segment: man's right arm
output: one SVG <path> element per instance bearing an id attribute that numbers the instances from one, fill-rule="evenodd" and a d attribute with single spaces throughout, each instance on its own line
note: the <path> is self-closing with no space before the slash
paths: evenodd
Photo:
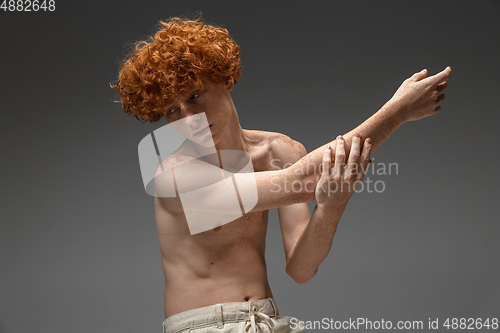
<path id="1" fill-rule="evenodd" d="M 343 135 L 346 155 L 349 155 L 352 139 L 355 133 L 359 134 L 362 141 L 369 137 L 372 143 L 372 152 L 380 146 L 395 130 L 405 122 L 418 120 L 436 114 L 440 109 L 439 105 L 444 99 L 443 91 L 448 87 L 446 81 L 451 74 L 451 68 L 447 66 L 445 70 L 433 76 L 426 78 L 427 70 L 422 71 L 405 80 L 391 99 L 377 112 L 360 125 L 349 132 Z M 301 202 L 309 202 L 313 200 L 316 184 L 321 174 L 320 170 L 323 154 L 327 145 L 332 146 L 332 154 L 335 154 L 336 140 L 333 140 L 308 154 L 288 168 L 271 175 L 261 175 L 262 179 L 259 183 L 264 186 L 259 187 L 259 203 L 257 207 L 264 209 L 277 207 L 278 203 L 286 205 Z M 274 184 L 301 182 L 303 191 L 299 193 L 269 193 L 269 186 L 265 186 L 265 181 L 270 181 Z M 270 194 L 274 194 L 275 198 L 270 198 Z"/>
<path id="2" fill-rule="evenodd" d="M 444 98 L 443 92 L 447 86 L 446 82 L 452 71 L 448 66 L 445 70 L 433 76 L 426 78 L 427 71 L 418 72 L 403 82 L 392 98 L 381 109 L 360 125 L 344 135 L 344 146 L 347 157 L 349 155 L 352 139 L 355 133 L 359 134 L 361 142 L 367 137 L 371 138 L 372 152 L 378 147 L 400 126 L 405 122 L 420 119 L 437 113 L 440 108 L 439 104 Z M 246 191 L 253 192 L 257 187 L 257 204 L 250 211 L 260 211 L 314 200 L 314 194 L 317 182 L 321 176 L 320 167 L 326 145 L 330 145 L 332 149 L 332 154 L 335 154 L 336 140 L 333 140 L 308 154 L 287 169 L 251 173 L 253 174 L 238 174 L 237 185 L 240 196 Z M 217 200 L 207 200 L 206 208 L 201 200 L 197 206 L 200 211 L 206 210 L 210 211 L 214 210 L 224 212 L 232 210 L 229 204 L 230 200 L 224 199 L 224 190 L 220 190 L 212 196 L 217 196 Z M 196 175 L 189 175 L 194 183 L 198 183 L 194 178 L 198 176 L 204 178 L 204 172 L 200 172 Z M 230 185 L 231 191 L 227 191 L 228 196 L 233 190 Z M 211 194 L 203 197 L 210 198 Z"/>

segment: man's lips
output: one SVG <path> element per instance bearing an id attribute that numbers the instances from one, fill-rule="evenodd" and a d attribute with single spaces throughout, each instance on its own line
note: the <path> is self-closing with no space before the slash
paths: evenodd
<path id="1" fill-rule="evenodd" d="M 202 133 L 203 132 L 204 132 L 213 125 L 210 125 L 198 131 L 193 135 L 196 136 Z"/>

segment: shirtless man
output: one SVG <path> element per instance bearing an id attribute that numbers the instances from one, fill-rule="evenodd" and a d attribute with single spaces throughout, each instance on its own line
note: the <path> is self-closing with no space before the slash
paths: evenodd
<path id="1" fill-rule="evenodd" d="M 179 197 L 155 197 L 156 222 L 165 280 L 165 311 L 164 332 L 186 332 L 196 328 L 203 332 L 267 331 L 292 332 L 289 317 L 280 317 L 267 279 L 265 256 L 265 242 L 269 208 L 278 208 L 286 260 L 286 272 L 298 283 L 305 283 L 313 277 L 329 252 L 338 222 L 355 188 L 356 181 L 362 181 L 371 153 L 387 139 L 401 124 L 435 114 L 439 110 L 451 71 L 450 67 L 429 78 L 425 69 L 406 79 L 390 100 L 377 112 L 355 129 L 308 154 L 303 145 L 282 134 L 242 129 L 230 93 L 238 79 L 241 71 L 237 45 L 228 35 L 227 30 L 205 25 L 199 21 L 186 21 L 175 18 L 164 24 L 151 41 L 138 43 L 133 53 L 123 65 L 117 86 L 125 112 L 152 122 L 164 118 L 170 123 L 201 114 L 206 116 L 213 142 L 218 153 L 225 150 L 238 150 L 248 153 L 254 168 L 259 200 L 252 210 L 236 220 L 214 229 L 192 235 L 189 230 Z M 285 182 L 301 182 L 300 191 L 273 191 L 277 183 L 284 186 Z M 178 158 L 170 158 L 161 165 L 168 169 L 180 162 Z M 311 217 L 307 203 L 315 199 L 317 204 Z M 348 184 L 332 192 L 327 191 L 330 185 Z"/>

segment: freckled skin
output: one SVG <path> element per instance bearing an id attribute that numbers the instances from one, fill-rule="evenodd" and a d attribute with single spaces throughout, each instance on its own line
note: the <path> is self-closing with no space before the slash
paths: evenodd
<path id="1" fill-rule="evenodd" d="M 334 140 L 306 155 L 304 146 L 283 134 L 242 129 L 230 94 L 235 84 L 230 76 L 226 82 L 219 83 L 207 82 L 207 88 L 194 101 L 190 95 L 180 96 L 174 107 L 178 112 L 164 116 L 170 122 L 201 112 L 205 112 L 217 150 L 242 150 L 250 155 L 254 167 L 258 193 L 258 203 L 254 209 L 235 221 L 202 233 L 190 235 L 179 198 L 155 197 L 156 222 L 162 262 L 165 278 L 165 317 L 188 310 L 218 303 L 249 301 L 272 297 L 271 289 L 268 282 L 265 255 L 268 209 L 278 208 L 287 265 L 286 271 L 297 283 L 304 283 L 315 275 L 319 266 L 329 252 L 338 222 L 352 193 L 338 193 L 335 203 L 326 199 L 320 202 L 310 217 L 307 202 L 312 201 L 318 193 L 315 185 L 323 180 L 319 171 L 327 151 L 333 155 L 345 151 L 346 161 L 351 151 L 363 157 L 370 156 L 364 149 L 369 145 L 372 152 L 381 144 L 404 122 L 415 120 L 437 113 L 451 69 L 447 68 L 434 76 L 426 78 L 426 72 L 417 73 L 403 83 L 391 100 L 370 118 L 344 136 L 337 149 L 338 140 Z M 275 185 L 295 181 L 309 186 L 309 190 L 288 193 L 272 191 Z M 163 167 L 171 167 L 183 161 L 184 156 L 180 153 L 164 161 Z M 332 121 L 333 115 L 326 115 L 324 121 Z M 331 145 L 331 152 L 325 148 Z"/>

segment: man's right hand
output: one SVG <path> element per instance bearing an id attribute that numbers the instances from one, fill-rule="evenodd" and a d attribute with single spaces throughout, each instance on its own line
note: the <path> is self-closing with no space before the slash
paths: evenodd
<path id="1" fill-rule="evenodd" d="M 447 80 L 451 74 L 451 68 L 448 66 L 441 72 L 426 78 L 427 72 L 425 69 L 420 72 L 415 74 L 403 82 L 389 102 L 397 105 L 399 114 L 402 118 L 402 122 L 418 120 L 425 117 L 433 115 L 440 111 L 440 103 L 444 100 L 445 96 L 443 92 L 447 87 Z"/>

